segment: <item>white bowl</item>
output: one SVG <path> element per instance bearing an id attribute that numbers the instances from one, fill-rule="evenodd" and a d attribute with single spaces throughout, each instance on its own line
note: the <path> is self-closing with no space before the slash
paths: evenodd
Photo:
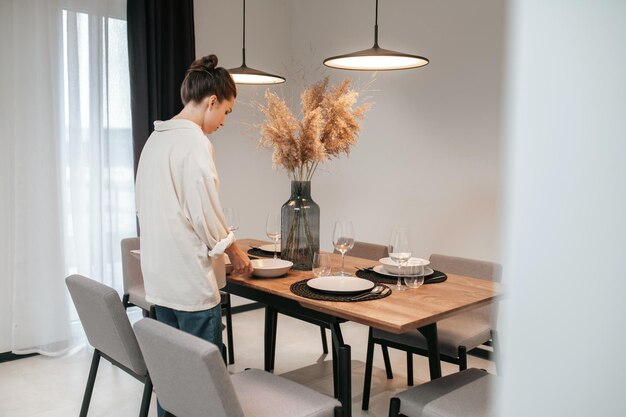
<path id="1" fill-rule="evenodd" d="M 429 265 L 430 261 L 425 259 L 413 257 L 403 266 L 403 273 L 408 275 L 412 275 L 420 273 L 421 267 Z M 400 268 L 398 264 L 389 257 L 385 257 L 380 259 L 379 260 L 385 270 L 390 273 L 396 275 L 400 274 Z"/>
<path id="2" fill-rule="evenodd" d="M 266 258 L 252 259 L 251 262 L 254 269 L 252 275 L 257 277 L 266 278 L 277 277 L 286 274 L 290 270 L 293 265 L 293 263 L 289 261 L 280 259 Z"/>

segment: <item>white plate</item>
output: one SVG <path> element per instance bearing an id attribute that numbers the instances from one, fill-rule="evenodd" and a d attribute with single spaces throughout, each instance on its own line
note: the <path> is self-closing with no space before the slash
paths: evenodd
<path id="1" fill-rule="evenodd" d="M 346 276 L 328 276 L 326 277 L 321 277 L 312 279 L 307 281 L 307 285 L 312 288 L 320 291 L 332 293 L 351 293 L 367 291 L 373 288 L 375 284 L 371 281 L 356 277 Z"/>
<path id="2" fill-rule="evenodd" d="M 383 266 L 384 265 L 378 265 L 374 267 L 373 266 L 373 271 L 382 275 L 384 275 L 394 277 L 399 277 L 397 276 L 399 275 L 388 272 Z M 434 273 L 433 269 L 425 267 L 424 270 L 424 276 L 426 276 Z M 413 275 L 403 274 L 403 276 L 419 276 L 422 274 L 417 274 Z"/>
<path id="3" fill-rule="evenodd" d="M 252 265 L 254 269 L 252 275 L 256 277 L 265 278 L 269 278 L 278 277 L 286 274 L 290 270 L 293 265 L 293 263 L 289 261 L 280 259 L 266 258 L 260 258 L 251 260 Z"/>
<path id="4" fill-rule="evenodd" d="M 259 246 L 258 249 L 259 249 L 266 252 L 274 253 L 274 244 L 267 244 L 265 245 Z M 281 249 L 281 244 L 279 241 L 277 245 L 276 244 L 277 252 L 278 253 L 280 253 Z"/>

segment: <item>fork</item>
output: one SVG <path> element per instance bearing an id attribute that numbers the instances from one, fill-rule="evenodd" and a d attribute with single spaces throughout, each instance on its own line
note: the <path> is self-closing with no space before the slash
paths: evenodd
<path id="1" fill-rule="evenodd" d="M 365 298 L 371 295 L 376 295 L 384 291 L 385 287 L 381 285 L 375 285 L 370 291 L 350 298 L 351 301 L 358 300 Z"/>

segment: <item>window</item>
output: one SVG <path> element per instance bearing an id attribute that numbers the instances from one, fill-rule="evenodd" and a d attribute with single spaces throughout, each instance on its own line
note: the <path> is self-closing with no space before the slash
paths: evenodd
<path id="1" fill-rule="evenodd" d="M 120 18 L 83 11 L 64 10 L 62 14 L 63 36 L 63 121 L 60 151 L 62 174 L 65 261 L 67 274 L 79 273 L 95 278 L 122 291 L 120 239 L 136 235 L 133 158 L 126 21 Z"/>

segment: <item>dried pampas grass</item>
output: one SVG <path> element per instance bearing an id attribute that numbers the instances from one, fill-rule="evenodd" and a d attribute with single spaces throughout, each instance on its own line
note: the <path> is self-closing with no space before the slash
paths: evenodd
<path id="1" fill-rule="evenodd" d="M 278 95 L 268 89 L 265 93 L 266 105 L 258 106 L 267 119 L 260 126 L 261 136 L 260 145 L 267 148 L 273 148 L 273 168 L 284 168 L 292 180 L 303 181 L 310 181 L 319 163 L 345 154 L 349 155 L 350 149 L 357 141 L 360 128 L 360 122 L 370 107 L 370 103 L 363 104 L 355 108 L 359 94 L 351 86 L 351 81 L 347 78 L 335 87 L 328 89 L 328 77 L 305 89 L 301 95 L 302 119 L 298 121 L 286 104 Z"/>

